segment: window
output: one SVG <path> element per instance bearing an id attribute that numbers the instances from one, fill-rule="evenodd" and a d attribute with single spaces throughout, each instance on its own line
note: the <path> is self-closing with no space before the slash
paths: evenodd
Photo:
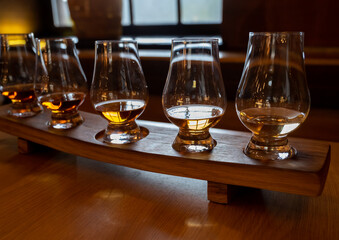
<path id="1" fill-rule="evenodd" d="M 167 37 L 178 36 L 190 36 L 194 35 L 201 36 L 216 36 L 220 35 L 220 25 L 222 22 L 222 10 L 223 0 L 122 0 L 122 15 L 123 35 L 135 37 L 145 36 L 149 37 L 154 36 L 163 36 Z M 68 7 L 67 0 L 51 0 L 53 12 L 54 25 L 57 27 L 68 27 L 73 26 Z"/>
<path id="2" fill-rule="evenodd" d="M 180 4 L 182 16 L 181 22 L 184 24 L 221 24 L 222 22 L 222 0 L 180 0 Z"/>
<path id="3" fill-rule="evenodd" d="M 176 0 L 131 0 L 131 4 L 132 2 L 133 24 L 138 26 L 147 25 L 161 25 L 176 24 L 178 23 L 177 4 Z M 129 0 L 124 0 L 123 5 L 128 1 Z"/>
<path id="4" fill-rule="evenodd" d="M 139 0 L 123 0 L 123 5 L 122 24 L 124 27 L 124 34 L 127 35 L 137 36 L 146 35 L 172 35 L 176 36 L 195 35 L 220 35 L 220 30 L 219 29 L 222 22 L 222 0 Z"/>
<path id="5" fill-rule="evenodd" d="M 123 16 L 122 23 L 124 26 L 133 25 L 154 25 L 187 24 L 220 24 L 222 21 L 222 0 L 147 0 L 123 0 Z"/>
<path id="6" fill-rule="evenodd" d="M 55 27 L 72 27 L 72 22 L 68 5 L 68 1 L 66 0 L 51 0 L 53 19 L 53 20 Z"/>

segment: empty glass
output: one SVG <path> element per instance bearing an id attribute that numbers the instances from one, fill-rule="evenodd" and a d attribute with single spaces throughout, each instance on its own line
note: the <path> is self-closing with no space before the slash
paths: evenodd
<path id="1" fill-rule="evenodd" d="M 0 49 L 0 90 L 4 96 L 8 97 L 12 102 L 12 106 L 8 113 L 12 116 L 19 117 L 30 117 L 35 115 L 42 110 L 37 101 L 34 91 L 33 82 L 34 84 L 34 77 L 36 54 L 35 42 L 33 33 L 28 34 L 4 34 L 0 35 L 1 48 Z"/>
<path id="2" fill-rule="evenodd" d="M 162 97 L 162 102 L 165 114 L 172 123 L 179 127 L 179 132 L 172 145 L 174 149 L 180 152 L 200 152 L 212 150 L 216 144 L 216 142 L 209 133 L 209 129 L 218 123 L 224 114 L 226 107 L 226 97 L 223 80 L 221 73 L 219 60 L 218 43 L 218 39 L 173 39 L 172 44 L 170 66 Z"/>
<path id="3" fill-rule="evenodd" d="M 41 39 L 37 40 L 37 47 L 38 51 L 36 72 L 35 89 L 39 101 L 43 106 L 51 111 L 51 119 L 48 123 L 52 128 L 59 129 L 69 129 L 77 126 L 83 122 L 83 119 L 78 112 L 78 108 L 84 101 L 87 91 L 87 85 L 86 78 L 77 55 L 77 50 L 72 39 L 64 38 L 58 38 L 54 39 Z"/>
<path id="4" fill-rule="evenodd" d="M 148 92 L 146 83 L 138 54 L 138 50 L 136 41 L 96 41 L 95 46 L 95 62 L 91 92 L 91 101 L 96 111 L 109 122 L 103 137 L 104 142 L 116 144 L 123 144 L 135 142 L 139 140 L 143 137 L 140 128 L 135 121 L 143 112 L 146 107 L 148 100 Z"/>
<path id="5" fill-rule="evenodd" d="M 254 159 L 271 160 L 279 160 L 293 157 L 298 152 L 288 144 L 287 135 L 300 126 L 306 118 L 309 112 L 310 106 L 310 97 L 305 74 L 303 45 L 304 35 L 302 32 L 263 32 L 261 33 L 250 33 L 246 59 L 236 98 L 236 108 L 238 116 L 241 121 L 253 134 L 249 143 L 244 150 L 245 154 Z"/>

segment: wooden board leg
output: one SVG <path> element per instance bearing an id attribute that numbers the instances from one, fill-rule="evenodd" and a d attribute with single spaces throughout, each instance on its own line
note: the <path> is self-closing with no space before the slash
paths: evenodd
<path id="1" fill-rule="evenodd" d="M 208 200 L 212 202 L 223 204 L 228 204 L 230 199 L 231 191 L 230 191 L 233 186 L 221 183 L 214 182 L 208 181 L 207 192 L 208 190 Z"/>
<path id="2" fill-rule="evenodd" d="M 37 144 L 28 140 L 22 138 L 18 138 L 17 142 L 18 148 L 18 152 L 22 154 L 27 154 L 32 153 L 37 146 Z"/>

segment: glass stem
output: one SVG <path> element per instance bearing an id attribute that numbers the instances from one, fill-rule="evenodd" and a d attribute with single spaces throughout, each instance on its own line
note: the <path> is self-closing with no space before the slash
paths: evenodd
<path id="1" fill-rule="evenodd" d="M 271 136 L 267 137 L 268 136 L 262 137 L 258 135 L 253 134 L 252 139 L 251 137 L 251 142 L 257 145 L 262 146 L 283 146 L 288 144 L 288 141 L 287 136 L 275 137 Z"/>
<path id="2" fill-rule="evenodd" d="M 207 130 L 203 130 L 195 131 L 191 130 L 179 129 L 178 137 L 179 137 L 184 140 L 202 140 L 210 138 L 211 136 L 208 129 Z"/>
<path id="3" fill-rule="evenodd" d="M 244 150 L 244 153 L 248 156 L 255 159 L 262 160 L 282 160 L 294 157 L 298 153 L 295 149 L 289 145 L 288 141 L 287 136 L 279 137 L 261 137 L 257 135 L 253 135 L 250 141 Z"/>
<path id="4" fill-rule="evenodd" d="M 74 109 L 74 110 L 66 112 L 60 113 L 61 112 L 57 113 L 53 113 L 52 111 L 51 118 L 54 119 L 70 119 L 75 117 L 79 115 L 78 111 L 76 110 L 78 109 Z"/>

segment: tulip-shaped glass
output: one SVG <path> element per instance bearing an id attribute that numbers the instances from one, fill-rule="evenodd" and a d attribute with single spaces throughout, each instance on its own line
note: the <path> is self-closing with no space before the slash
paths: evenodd
<path id="1" fill-rule="evenodd" d="M 179 127 L 179 132 L 172 145 L 174 149 L 180 152 L 200 152 L 212 150 L 216 144 L 216 142 L 209 133 L 209 129 L 218 123 L 224 114 L 226 107 L 226 97 L 222 75 L 221 74 L 217 39 L 173 39 L 172 44 L 170 65 L 168 74 L 162 97 L 163 108 L 166 116 L 172 123 Z"/>
<path id="2" fill-rule="evenodd" d="M 91 89 L 91 101 L 96 111 L 109 122 L 104 134 L 103 140 L 107 143 L 118 144 L 125 144 L 135 142 L 139 140 L 143 137 L 140 128 L 135 120 L 142 114 L 146 107 L 148 100 L 148 91 L 138 53 L 138 49 L 136 41 L 96 41 L 95 46 L 95 61 L 93 77 Z"/>
<path id="3" fill-rule="evenodd" d="M 237 92 L 236 99 L 236 108 L 238 116 L 241 121 L 253 134 L 251 140 L 243 152 L 253 159 L 270 160 L 280 160 L 292 157 L 298 152 L 288 144 L 287 135 L 301 125 L 308 115 L 310 107 L 310 96 L 305 75 L 303 43 L 305 35 L 301 32 L 263 32 L 261 33 L 250 33 L 247 54 L 242 75 Z"/>
<path id="4" fill-rule="evenodd" d="M 69 129 L 78 126 L 83 122 L 83 118 L 78 112 L 78 108 L 84 101 L 88 88 L 86 78 L 77 55 L 77 50 L 72 39 L 68 38 L 58 38 L 56 39 L 41 39 L 37 40 L 37 47 L 38 51 L 36 71 L 35 90 L 39 101 L 43 106 L 51 111 L 51 119 L 48 123 L 49 126 L 55 129 Z"/>
<path id="5" fill-rule="evenodd" d="M 0 92 L 12 101 L 12 106 L 8 113 L 12 116 L 19 117 L 30 117 L 35 115 L 41 111 L 41 107 L 38 103 L 34 91 L 34 78 L 36 55 L 36 50 L 33 32 L 29 34 L 1 34 L 0 37 Z"/>

